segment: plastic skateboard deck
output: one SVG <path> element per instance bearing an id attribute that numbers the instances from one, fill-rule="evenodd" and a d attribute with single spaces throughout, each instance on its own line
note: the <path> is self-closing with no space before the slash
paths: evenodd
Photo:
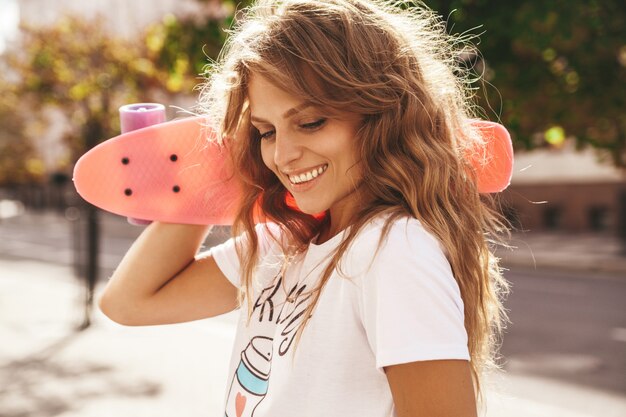
<path id="1" fill-rule="evenodd" d="M 74 183 L 78 192 L 86 201 L 107 211 L 128 217 L 172 223 L 228 225 L 232 224 L 240 201 L 242 187 L 237 178 L 225 148 L 219 146 L 214 140 L 214 133 L 207 127 L 203 116 L 162 123 L 125 133 L 99 144 L 80 158 L 74 169 Z M 485 147 L 469 157 L 476 172 L 479 191 L 485 193 L 498 192 L 507 187 L 510 182 L 512 172 L 513 152 L 510 136 L 503 126 L 493 122 L 475 121 L 485 138 Z"/>

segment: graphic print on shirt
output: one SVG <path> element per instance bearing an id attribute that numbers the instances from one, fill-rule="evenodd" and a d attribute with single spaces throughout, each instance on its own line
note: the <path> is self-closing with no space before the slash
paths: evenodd
<path id="1" fill-rule="evenodd" d="M 282 287 L 283 277 L 278 275 L 276 283 L 262 290 L 253 307 L 253 319 L 258 310 L 258 322 L 268 322 L 275 323 L 280 331 L 277 342 L 279 343 L 278 356 L 284 356 L 291 346 L 298 329 L 303 325 L 305 311 L 309 305 L 311 294 L 301 295 L 306 289 L 306 284 L 299 285 L 297 284 L 292 287 L 285 296 L 284 292 L 278 293 Z M 280 310 L 276 313 L 279 306 Z"/>
<path id="2" fill-rule="evenodd" d="M 252 417 L 255 409 L 265 396 L 267 392 L 271 367 L 272 351 L 272 339 L 265 337 L 259 336 L 253 338 L 245 349 L 241 354 L 241 360 L 234 375 L 229 392 L 225 414 L 226 417 Z"/>
<path id="3" fill-rule="evenodd" d="M 263 289 L 254 304 L 252 320 L 276 324 L 272 329 L 273 334 L 261 335 L 255 335 L 241 353 L 241 359 L 232 378 L 226 403 L 225 417 L 254 417 L 254 411 L 265 396 L 268 390 L 272 360 L 274 356 L 274 340 L 276 339 L 278 356 L 283 356 L 289 351 L 297 331 L 303 324 L 304 314 L 311 295 L 301 296 L 307 285 L 294 285 L 285 297 L 284 292 L 280 293 L 283 277 L 278 276 L 275 284 Z"/>

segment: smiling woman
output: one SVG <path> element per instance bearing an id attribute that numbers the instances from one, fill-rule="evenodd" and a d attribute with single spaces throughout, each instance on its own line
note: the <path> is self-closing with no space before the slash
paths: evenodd
<path id="1" fill-rule="evenodd" d="M 153 222 L 128 252 L 105 291 L 100 305 L 110 317 L 127 324 L 169 323 L 211 317 L 239 307 L 241 316 L 230 364 L 224 415 L 231 417 L 335 417 L 476 416 L 482 372 L 494 365 L 495 333 L 504 320 L 500 296 L 507 287 L 488 245 L 503 225 L 479 193 L 475 171 L 465 156 L 483 145 L 469 110 L 463 73 L 455 64 L 464 47 L 446 34 L 444 25 L 431 10 L 415 7 L 406 11 L 382 1 L 350 0 L 262 0 L 242 14 L 204 88 L 200 101 L 222 144 L 228 148 L 241 183 L 243 194 L 230 241 L 195 255 L 209 228 Z"/>

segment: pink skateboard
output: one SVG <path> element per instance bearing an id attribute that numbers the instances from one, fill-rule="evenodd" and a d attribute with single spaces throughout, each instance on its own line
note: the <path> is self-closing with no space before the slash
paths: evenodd
<path id="1" fill-rule="evenodd" d="M 192 117 L 146 127 L 124 133 L 93 148 L 79 159 L 74 168 L 74 183 L 78 192 L 86 201 L 107 211 L 127 217 L 173 223 L 228 225 L 232 224 L 240 201 L 241 185 L 237 180 L 226 149 L 216 144 L 213 131 L 208 128 L 203 117 Z M 507 187 L 511 179 L 513 154 L 510 136 L 504 127 L 493 122 L 475 121 L 481 129 L 486 140 L 486 147 L 470 157 L 477 174 L 479 191 L 485 193 L 498 192 Z"/>

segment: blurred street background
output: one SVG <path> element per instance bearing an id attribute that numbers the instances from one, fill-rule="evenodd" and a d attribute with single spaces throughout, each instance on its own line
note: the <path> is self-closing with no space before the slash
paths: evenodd
<path id="1" fill-rule="evenodd" d="M 158 102 L 191 110 L 199 81 L 209 57 L 215 58 L 236 13 L 235 2 L 207 0 L 99 0 L 87 1 L 0 0 L 0 417 L 220 416 L 237 313 L 181 325 L 129 328 L 110 322 L 93 304 L 109 276 L 142 228 L 84 203 L 75 192 L 70 178 L 76 158 L 98 143 L 119 133 L 118 106 L 134 102 Z M 462 58 L 468 69 L 482 76 L 475 93 L 486 118 L 500 121 L 510 130 L 517 151 L 512 184 L 499 198 L 499 206 L 515 227 L 508 249 L 498 249 L 513 289 L 505 302 L 511 320 L 501 345 L 503 371 L 490 376 L 486 388 L 488 417 L 626 417 L 626 170 L 626 6 L 620 1 L 499 2 L 495 0 L 425 1 L 443 16 L 451 32 L 482 34 L 474 40 L 481 52 L 469 48 Z M 216 228 L 206 241 L 207 248 L 228 238 L 229 229 Z M 177 115 L 176 107 L 168 107 L 169 119 Z"/>

